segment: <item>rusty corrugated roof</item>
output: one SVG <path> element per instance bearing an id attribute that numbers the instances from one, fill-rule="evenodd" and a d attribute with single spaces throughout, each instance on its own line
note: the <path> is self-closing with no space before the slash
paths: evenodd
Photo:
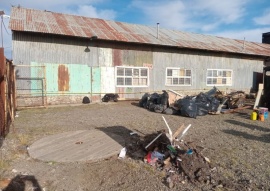
<path id="1" fill-rule="evenodd" d="M 47 11 L 36 10 L 16 7 L 13 7 L 12 10 L 9 28 L 14 31 L 22 31 L 53 34 L 90 38 L 95 35 L 100 39 L 104 40 L 148 44 L 171 46 L 182 48 L 187 48 L 205 50 L 227 52 L 264 56 L 270 56 L 270 44 L 265 44 L 245 41 L 213 36 L 179 31 L 159 28 L 159 38 L 157 38 L 157 31 L 156 27 L 112 21 L 94 18 L 89 18 L 85 17 L 58 13 Z"/>

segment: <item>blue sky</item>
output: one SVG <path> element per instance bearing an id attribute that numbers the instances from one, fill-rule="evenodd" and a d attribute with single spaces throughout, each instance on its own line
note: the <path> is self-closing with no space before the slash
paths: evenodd
<path id="1" fill-rule="evenodd" d="M 0 0 L 0 10 L 4 10 L 8 16 L 11 10 L 11 5 L 17 6 L 19 5 L 23 7 L 42 10 L 48 10 L 56 12 L 78 15 L 130 23 L 147 25 L 156 27 L 156 23 L 160 23 L 160 28 L 172 29 L 196 33 L 212 35 L 256 42 L 261 42 L 262 37 L 262 33 L 270 32 L 270 0 L 179 0 L 61 0 L 47 0 L 43 1 L 33 0 Z M 6 31 L 3 26 L 4 45 L 6 57 L 11 58 L 12 56 L 11 31 Z M 9 18 L 4 18 L 5 27 L 8 27 Z"/>

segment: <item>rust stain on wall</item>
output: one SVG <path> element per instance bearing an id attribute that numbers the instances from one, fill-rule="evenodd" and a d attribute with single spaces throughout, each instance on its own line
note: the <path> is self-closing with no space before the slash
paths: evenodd
<path id="1" fill-rule="evenodd" d="M 69 80 L 70 80 L 68 68 L 64 65 L 59 65 L 58 68 L 58 91 L 69 91 Z"/>

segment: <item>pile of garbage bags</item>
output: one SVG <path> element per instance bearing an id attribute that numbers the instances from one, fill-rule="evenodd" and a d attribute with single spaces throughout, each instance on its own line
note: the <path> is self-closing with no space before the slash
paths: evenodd
<path id="1" fill-rule="evenodd" d="M 217 89 L 215 88 L 213 88 L 213 89 L 205 93 L 202 93 L 202 92 L 196 96 L 186 96 L 185 98 L 181 99 L 178 100 L 176 104 L 180 110 L 180 113 L 182 116 L 186 116 L 195 118 L 198 116 L 202 116 L 206 115 L 211 112 L 217 112 L 218 108 L 221 103 L 221 100 L 220 100 L 215 97 Z"/>
<path id="2" fill-rule="evenodd" d="M 169 107 L 169 103 L 168 100 L 169 96 L 167 92 L 165 90 L 161 91 L 164 93 L 160 94 L 156 93 L 151 94 L 147 93 L 144 94 L 139 102 L 139 106 L 147 109 L 154 112 L 168 114 L 177 114 L 178 112 L 177 110 L 171 107 Z"/>
<path id="3" fill-rule="evenodd" d="M 145 93 L 147 94 L 144 94 L 139 102 L 139 106 L 143 107 L 151 111 L 160 113 L 169 114 L 175 114 L 190 117 L 195 118 L 198 116 L 202 116 L 206 115 L 210 112 L 217 112 L 217 111 L 219 107 L 222 102 L 222 98 L 220 99 L 219 100 L 216 96 L 217 90 L 216 86 L 209 91 L 205 93 L 201 92 L 196 96 L 187 96 L 183 98 L 176 101 L 173 106 L 169 106 L 168 98 L 169 98 L 168 94 L 164 89 L 162 94 L 155 93 L 151 94 Z"/>

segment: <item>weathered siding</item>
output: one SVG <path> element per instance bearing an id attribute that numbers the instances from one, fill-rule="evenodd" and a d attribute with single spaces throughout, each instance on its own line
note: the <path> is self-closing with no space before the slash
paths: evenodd
<path id="1" fill-rule="evenodd" d="M 96 47 L 92 47 L 92 44 L 86 40 L 76 39 L 71 39 L 62 37 L 46 36 L 38 36 L 34 34 L 25 34 L 13 32 L 13 60 L 16 65 L 21 64 L 28 65 L 32 62 L 45 63 L 70 64 L 82 64 L 94 66 L 98 66 L 98 55 Z M 86 53 L 84 51 L 88 44 L 91 52 Z"/>
<path id="2" fill-rule="evenodd" d="M 102 97 L 104 93 L 115 93 L 115 85 L 116 87 L 115 80 L 115 68 L 113 67 L 101 67 L 101 82 L 100 87 L 101 85 L 101 89 Z"/>
<path id="3" fill-rule="evenodd" d="M 147 46 L 94 41 L 87 42 L 83 40 L 75 38 L 59 37 L 50 36 L 46 35 L 38 37 L 38 35 L 14 33 L 13 37 L 14 57 L 14 64 L 25 64 L 23 65 L 37 64 L 46 66 L 46 89 L 48 104 L 65 103 L 76 103 L 80 102 L 84 96 L 91 96 L 93 101 L 99 101 L 102 96 L 106 93 L 119 93 L 121 98 L 139 98 L 146 92 L 159 92 L 165 89 L 170 89 L 187 93 L 204 91 L 213 88 L 206 85 L 206 73 L 207 69 L 229 69 L 233 71 L 232 82 L 232 86 L 217 87 L 220 89 L 230 91 L 231 89 L 248 91 L 254 86 L 254 73 L 262 73 L 264 61 L 253 57 L 245 57 L 237 55 L 192 50 L 176 49 L 167 47 L 159 48 Z M 116 87 L 115 78 L 115 66 L 149 67 L 149 87 Z M 166 78 L 166 67 L 175 67 L 191 69 L 192 73 L 192 86 L 165 86 Z M 87 44 L 90 49 L 90 53 L 83 52 Z"/>
<path id="4" fill-rule="evenodd" d="M 212 86 L 206 86 L 206 79 L 207 69 L 228 69 L 233 70 L 232 82 L 233 80 L 232 86 L 223 86 L 217 88 L 221 89 L 229 90 L 234 89 L 239 90 L 243 90 L 247 91 L 251 89 L 253 84 L 253 76 L 255 72 L 262 73 L 264 62 L 259 60 L 253 60 L 242 58 L 238 58 L 234 57 L 232 58 L 224 56 L 214 56 L 198 54 L 179 53 L 167 53 L 156 52 L 154 55 L 154 64 L 153 73 L 154 75 L 151 81 L 155 90 L 167 89 L 182 90 L 190 90 L 201 91 L 212 88 Z M 165 87 L 166 67 L 176 67 L 190 69 L 192 70 L 192 86 L 169 86 Z"/>

